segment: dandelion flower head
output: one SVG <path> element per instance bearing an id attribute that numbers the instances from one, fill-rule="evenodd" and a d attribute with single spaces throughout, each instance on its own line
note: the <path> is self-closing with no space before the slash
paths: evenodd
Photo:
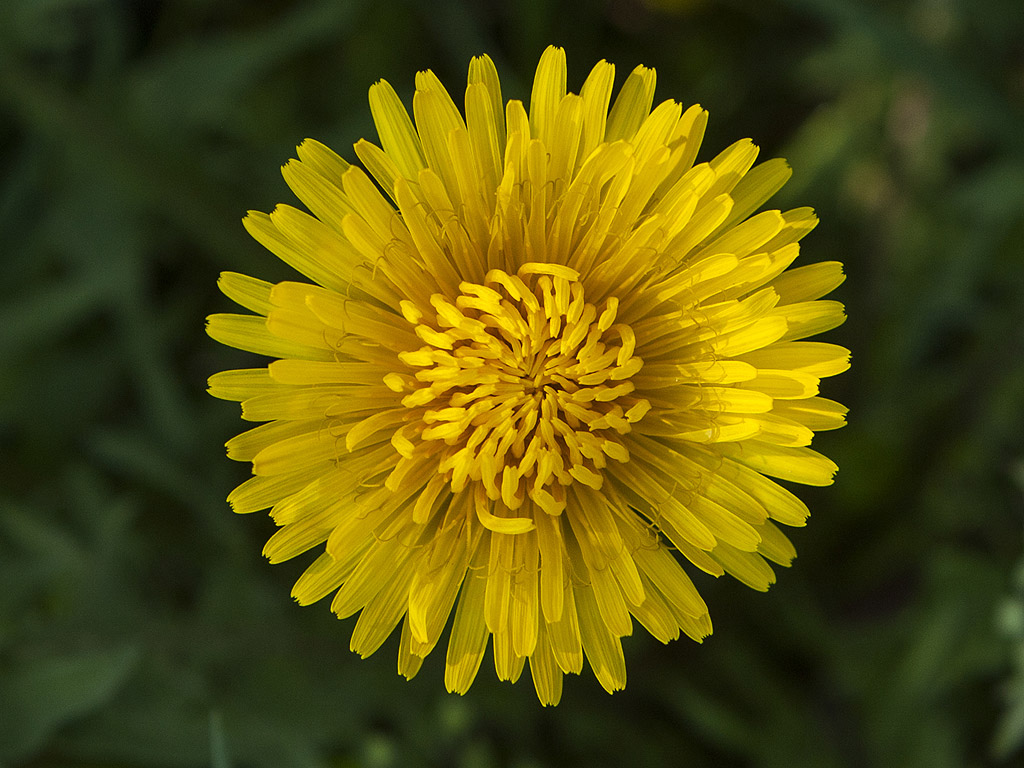
<path id="1" fill-rule="evenodd" d="M 755 165 L 758 147 L 742 139 L 704 163 L 696 161 L 708 114 L 667 100 L 652 109 L 656 72 L 641 65 L 631 72 L 612 103 L 614 67 L 603 60 L 594 67 L 577 94 L 568 92 L 565 54 L 552 46 L 540 58 L 529 103 L 503 100 L 496 68 L 486 55 L 471 61 L 462 111 L 432 72 L 418 73 L 411 117 L 388 82 L 373 84 L 368 98 L 381 144 L 355 143 L 361 169 L 312 139 L 302 143 L 282 175 L 310 213 L 283 204 L 270 213 L 250 212 L 243 223 L 255 239 L 311 281 L 273 284 L 231 272 L 221 275 L 222 292 L 253 314 L 215 314 L 208 319 L 208 334 L 224 344 L 276 359 L 263 367 L 217 373 L 209 381 L 212 395 L 241 402 L 243 420 L 264 423 L 227 442 L 228 457 L 252 463 L 253 476 L 228 497 L 236 513 L 268 509 L 279 529 L 264 548 L 273 563 L 318 550 L 292 592 L 303 606 L 333 594 L 331 608 L 341 619 L 357 614 L 350 648 L 365 658 L 401 625 L 397 669 L 411 679 L 449 625 L 444 683 L 463 694 L 475 679 L 489 644 L 498 678 L 516 681 L 527 663 L 541 703 L 558 703 L 564 674 L 581 672 L 585 660 L 608 692 L 625 687 L 626 671 L 621 641 L 638 624 L 663 643 L 684 634 L 699 642 L 713 631 L 708 610 L 687 572 L 730 576 L 765 591 L 775 578 L 770 562 L 788 566 L 796 551 L 778 526 L 804 526 L 808 508 L 774 479 L 813 485 L 831 484 L 836 464 L 809 447 L 814 432 L 843 426 L 846 408 L 818 395 L 820 379 L 846 370 L 850 354 L 841 346 L 804 340 L 844 321 L 842 304 L 819 299 L 843 281 L 841 264 L 829 261 L 789 269 L 817 218 L 809 208 L 758 211 L 791 175 L 781 158 Z"/>

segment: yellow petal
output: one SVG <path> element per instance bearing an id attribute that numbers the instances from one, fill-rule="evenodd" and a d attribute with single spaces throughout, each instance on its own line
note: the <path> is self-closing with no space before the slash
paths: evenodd
<path id="1" fill-rule="evenodd" d="M 845 279 L 842 263 L 830 261 L 800 267 L 786 271 L 771 283 L 780 297 L 780 304 L 790 304 L 817 299 L 827 294 L 840 285 Z"/>
<path id="2" fill-rule="evenodd" d="M 406 110 L 393 88 L 387 81 L 382 80 L 370 87 L 369 100 L 371 112 L 383 148 L 406 179 L 415 179 L 418 174 L 426 165 L 419 137 Z"/>
<path id="3" fill-rule="evenodd" d="M 624 689 L 626 682 L 625 662 L 620 641 L 609 629 L 601 615 L 591 589 L 587 587 L 581 587 L 576 590 L 581 640 L 585 655 L 598 681 L 608 693 Z"/>
<path id="4" fill-rule="evenodd" d="M 641 65 L 636 67 L 627 78 L 610 110 L 604 141 L 613 142 L 619 139 L 631 139 L 650 112 L 656 83 L 656 74 L 654 70 Z"/>
<path id="5" fill-rule="evenodd" d="M 281 385 L 271 379 L 267 368 L 256 368 L 225 371 L 214 374 L 208 378 L 209 393 L 213 396 L 225 400 L 243 401 L 248 398 L 269 393 L 282 389 Z"/>
<path id="6" fill-rule="evenodd" d="M 531 674 L 539 700 L 543 706 L 554 706 L 559 703 L 562 692 L 562 680 L 563 674 L 557 665 L 542 624 L 536 651 L 529 657 L 529 661 Z"/>
<path id="7" fill-rule="evenodd" d="M 270 357 L 283 358 L 295 358 L 309 360 L 327 360 L 334 356 L 329 350 L 291 341 L 275 335 L 268 328 L 264 317 L 229 314 L 214 314 L 207 318 L 206 331 L 211 338 L 228 346 Z"/>
<path id="8" fill-rule="evenodd" d="M 833 462 L 824 456 L 808 448 L 785 448 L 751 440 L 738 443 L 720 443 L 719 450 L 725 455 L 759 472 L 781 479 L 814 486 L 823 486 L 830 485 L 838 468 Z"/>
<path id="9" fill-rule="evenodd" d="M 471 569 L 468 573 L 460 596 L 446 655 L 445 684 L 448 691 L 463 694 L 467 692 L 476 676 L 486 650 L 489 634 L 484 618 L 484 594 L 487 581 L 478 570 Z"/>
<path id="10" fill-rule="evenodd" d="M 268 312 L 270 307 L 269 297 L 272 284 L 268 282 L 237 273 L 231 272 L 222 272 L 218 281 L 218 288 L 227 296 L 240 305 L 249 310 L 265 316 Z"/>
<path id="11" fill-rule="evenodd" d="M 532 135 L 550 144 L 554 135 L 556 111 L 560 102 L 566 94 L 566 61 L 564 49 L 550 45 L 541 56 L 535 75 L 530 102 L 530 122 Z"/>
<path id="12" fill-rule="evenodd" d="M 750 552 L 744 552 L 734 548 L 722 542 L 716 549 L 712 551 L 711 556 L 721 563 L 729 574 L 753 589 L 760 591 L 766 591 L 775 581 L 775 575 L 771 568 L 759 554 Z"/>
<path id="13" fill-rule="evenodd" d="M 759 368 L 772 369 L 783 369 L 802 372 L 817 377 L 833 376 L 848 369 L 850 364 L 850 351 L 840 346 L 827 343 L 802 341 L 778 343 L 746 353 L 740 357 L 743 361 Z"/>

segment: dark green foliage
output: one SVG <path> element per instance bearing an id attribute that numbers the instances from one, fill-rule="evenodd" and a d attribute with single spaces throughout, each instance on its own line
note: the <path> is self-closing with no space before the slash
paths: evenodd
<path id="1" fill-rule="evenodd" d="M 1024 757 L 1024 480 L 1024 17 L 1018 0 L 767 0 L 583 0 L 431 1 L 318 0 L 2 0 L 0 9 L 0 518 L 0 766 L 285 768 L 669 765 L 948 768 L 1019 764 Z M 224 458 L 219 445 L 242 428 L 234 408 L 203 394 L 209 373 L 255 364 L 252 357 L 217 346 L 202 333 L 203 316 L 231 306 L 214 288 L 221 269 L 284 280 L 291 273 L 243 233 L 241 214 L 292 199 L 277 170 L 304 137 L 316 137 L 346 155 L 359 137 L 375 139 L 365 92 L 381 76 L 408 98 L 416 69 L 432 67 L 458 97 L 470 55 L 486 51 L 497 61 L 507 96 L 526 98 L 536 60 L 547 43 L 566 45 L 574 89 L 600 57 L 617 63 L 620 79 L 638 62 L 658 68 L 658 97 L 700 102 L 712 111 L 704 159 L 743 135 L 791 161 L 796 175 L 775 203 L 816 206 L 824 223 L 804 243 L 804 261 L 842 259 L 850 278 L 838 292 L 851 320 L 829 337 L 852 348 L 855 367 L 824 392 L 851 406 L 851 425 L 817 440 L 842 468 L 835 487 L 801 491 L 815 514 L 793 537 L 801 556 L 766 596 L 725 580 L 700 579 L 717 631 L 702 647 L 683 640 L 664 647 L 639 632 L 626 642 L 629 687 L 608 698 L 589 674 L 569 679 L 560 707 L 540 709 L 528 679 L 503 686 L 486 666 L 468 697 L 444 693 L 442 652 L 410 683 L 394 675 L 395 638 L 367 662 L 346 650 L 353 621 L 338 623 L 324 605 L 299 610 L 287 595 L 306 560 L 271 568 L 259 554 L 274 525 L 265 517 L 235 518 L 223 498 L 248 472 Z"/>

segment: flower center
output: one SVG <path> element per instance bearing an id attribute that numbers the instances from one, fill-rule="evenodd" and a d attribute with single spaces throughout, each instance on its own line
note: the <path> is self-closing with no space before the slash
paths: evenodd
<path id="1" fill-rule="evenodd" d="M 454 302 L 439 293 L 429 299 L 436 314 L 430 316 L 405 303 L 402 310 L 426 346 L 400 355 L 402 361 L 416 370 L 403 404 L 415 413 L 403 432 L 409 438 L 417 434 L 429 453 L 439 453 L 438 471 L 450 480 L 452 492 L 460 492 L 470 480 L 480 482 L 489 500 L 502 503 L 509 509 L 519 509 L 527 495 L 549 514 L 559 514 L 565 506 L 565 487 L 576 481 L 596 489 L 602 487 L 601 471 L 609 458 L 625 463 L 630 457 L 620 437 L 651 408 L 646 400 L 633 396 L 632 378 L 644 364 L 634 353 L 635 337 L 629 325 L 615 322 L 618 300 L 608 297 L 600 310 L 586 301 L 578 272 L 564 265 L 527 263 L 514 276 L 497 269 L 488 272 L 482 285 L 464 281 Z"/>

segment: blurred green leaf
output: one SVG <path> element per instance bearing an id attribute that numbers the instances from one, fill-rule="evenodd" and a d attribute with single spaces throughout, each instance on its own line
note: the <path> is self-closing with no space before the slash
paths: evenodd
<path id="1" fill-rule="evenodd" d="M 301 5 L 278 22 L 265 24 L 217 36 L 187 37 L 179 45 L 136 70 L 129 86 L 133 114 L 146 122 L 153 133 L 162 139 L 178 143 L 189 139 L 189 130 L 213 129 L 223 131 L 228 128 L 224 118 L 241 117 L 238 104 L 273 68 L 311 48 L 322 45 L 330 45 L 360 7 L 358 0 L 319 0 Z"/>
<path id="2" fill-rule="evenodd" d="M 99 281 L 75 279 L 20 298 L 0 309 L 0 324 L 5 330 L 0 342 L 0 354 L 6 358 L 21 358 L 27 350 L 62 333 L 68 333 L 92 315 L 110 299 L 106 284 Z"/>
<path id="3" fill-rule="evenodd" d="M 227 739 L 224 728 L 222 714 L 214 709 L 210 714 L 209 722 L 210 730 L 210 751 L 211 755 L 210 764 L 211 768 L 231 768 Z"/>
<path id="4" fill-rule="evenodd" d="M 66 656 L 23 660 L 0 673 L 0 698 L 4 703 L 5 715 L 0 721 L 0 759 L 19 760 L 29 755 L 65 724 L 106 704 L 129 677 L 139 661 L 139 649 L 133 645 L 106 651 L 95 651 Z"/>

